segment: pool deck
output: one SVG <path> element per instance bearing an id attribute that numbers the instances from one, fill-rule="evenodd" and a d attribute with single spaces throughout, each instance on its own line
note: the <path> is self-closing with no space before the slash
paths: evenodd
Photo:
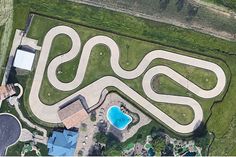
<path id="1" fill-rule="evenodd" d="M 97 118 L 95 122 L 92 122 L 89 118 L 82 122 L 87 124 L 87 130 L 85 131 L 80 131 L 80 136 L 78 139 L 76 153 L 77 155 L 79 150 L 83 150 L 84 154 L 82 155 L 88 155 L 89 147 L 96 143 L 94 142 L 93 136 L 97 131 L 98 133 L 97 123 L 101 121 L 105 121 L 108 125 L 108 130 L 110 130 L 111 126 L 106 117 L 107 110 L 112 106 L 113 106 L 115 102 L 123 102 L 129 110 L 138 114 L 141 120 L 138 124 L 133 126 L 132 129 L 128 130 L 126 129 L 121 131 L 117 129 L 115 130 L 118 131 L 120 134 L 121 132 L 122 138 L 118 137 L 122 143 L 123 142 L 127 140 L 127 139 L 131 137 L 136 133 L 137 133 L 138 129 L 145 125 L 149 124 L 151 121 L 151 119 L 138 109 L 118 95 L 119 94 L 113 93 L 109 93 L 111 94 L 108 94 L 105 100 L 99 108 L 98 107 L 96 111 L 97 115 Z M 81 126 L 81 125 L 78 125 L 79 129 L 83 128 Z M 83 145 L 83 143 L 85 140 L 87 144 Z M 86 138 L 87 136 L 87 140 Z"/>
<path id="2" fill-rule="evenodd" d="M 122 137 L 118 137 L 120 141 L 124 142 L 125 141 L 129 138 L 133 136 L 138 130 L 140 128 L 145 125 L 149 124 L 151 121 L 152 120 L 141 111 L 133 105 L 131 104 L 116 93 L 110 93 L 107 97 L 107 98 L 104 103 L 104 105 L 102 105 L 100 109 L 102 109 L 103 107 L 104 111 L 102 111 L 106 114 L 108 109 L 112 106 L 116 105 L 117 107 L 117 102 L 123 102 L 126 106 L 126 108 L 133 112 L 138 114 L 140 118 L 140 120 L 138 124 L 133 126 L 132 125 L 132 129 L 127 130 L 127 128 L 123 130 L 119 130 L 111 126 L 109 122 L 107 123 L 109 124 L 108 129 L 109 130 L 111 131 L 115 129 L 122 134 Z M 101 116 L 102 118 L 101 119 L 108 121 L 105 114 L 104 118 L 103 116 Z"/>

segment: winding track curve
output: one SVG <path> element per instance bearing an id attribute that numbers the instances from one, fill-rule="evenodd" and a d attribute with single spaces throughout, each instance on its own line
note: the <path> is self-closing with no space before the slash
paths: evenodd
<path id="1" fill-rule="evenodd" d="M 171 78 L 181 85 L 200 97 L 205 98 L 212 98 L 220 94 L 224 89 L 226 82 L 226 77 L 223 71 L 217 64 L 202 60 L 165 51 L 159 50 L 152 51 L 146 55 L 135 69 L 131 71 L 126 71 L 120 67 L 119 62 L 120 53 L 117 44 L 110 38 L 106 36 L 96 36 L 88 40 L 84 46 L 82 52 L 76 75 L 73 81 L 66 83 L 60 82 L 56 76 L 56 71 L 59 65 L 68 61 L 76 57 L 81 47 L 81 43 L 80 38 L 77 32 L 71 28 L 66 26 L 58 26 L 51 29 L 46 35 L 43 44 L 31 90 L 29 99 L 29 103 L 32 111 L 38 118 L 46 122 L 53 123 L 57 123 L 61 122 L 57 114 L 58 107 L 79 94 L 84 95 L 90 108 L 98 102 L 102 91 L 109 86 L 114 86 L 123 92 L 150 113 L 175 131 L 182 133 L 189 133 L 195 130 L 203 119 L 203 112 L 199 103 L 192 98 L 188 97 L 159 94 L 154 92 L 151 86 L 151 82 L 154 76 L 158 74 L 164 74 Z M 175 104 L 186 105 L 192 108 L 194 112 L 194 119 L 189 125 L 182 125 L 178 123 L 156 107 L 120 80 L 112 76 L 106 76 L 101 78 L 52 106 L 48 106 L 42 103 L 39 98 L 39 93 L 43 77 L 46 67 L 47 60 L 53 40 L 58 34 L 66 34 L 72 39 L 72 47 L 70 51 L 53 59 L 49 65 L 47 73 L 50 83 L 56 88 L 63 91 L 69 91 L 75 89 L 80 85 L 84 78 L 91 51 L 94 46 L 98 44 L 104 44 L 110 49 L 111 55 L 110 61 L 113 71 L 119 76 L 126 79 L 133 79 L 140 76 L 147 68 L 150 63 L 155 59 L 160 58 L 212 71 L 217 77 L 217 84 L 212 90 L 206 90 L 202 89 L 170 68 L 165 66 L 156 66 L 148 70 L 144 75 L 142 83 L 143 89 L 146 95 L 154 101 Z"/>

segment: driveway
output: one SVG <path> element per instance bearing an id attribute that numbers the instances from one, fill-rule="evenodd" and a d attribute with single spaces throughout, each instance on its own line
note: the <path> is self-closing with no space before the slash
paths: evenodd
<path id="1" fill-rule="evenodd" d="M 7 148 L 17 142 L 20 136 L 21 132 L 21 125 L 18 119 L 14 116 L 6 113 L 2 113 L 1 115 L 0 113 L 0 156 L 4 156 Z"/>

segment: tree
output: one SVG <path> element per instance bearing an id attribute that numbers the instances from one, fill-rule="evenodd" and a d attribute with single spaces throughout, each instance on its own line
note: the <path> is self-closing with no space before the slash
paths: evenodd
<path id="1" fill-rule="evenodd" d="M 111 147 L 120 143 L 120 141 L 116 136 L 109 132 L 107 135 L 107 139 L 106 146 L 110 148 Z"/>
<path id="2" fill-rule="evenodd" d="M 95 138 L 97 142 L 101 143 L 106 144 L 107 147 L 111 147 L 111 146 L 115 145 L 120 142 L 118 138 L 111 133 L 106 134 L 102 132 L 99 132 L 95 134 L 94 138 Z"/>
<path id="3" fill-rule="evenodd" d="M 186 0 L 178 0 L 176 3 L 177 8 L 177 12 L 179 12 L 183 9 L 185 1 Z"/>
<path id="4" fill-rule="evenodd" d="M 165 10 L 167 7 L 170 1 L 171 0 L 160 0 L 159 4 L 160 2 L 160 8 L 161 10 Z"/>
<path id="5" fill-rule="evenodd" d="M 152 127 L 151 132 L 151 136 L 154 140 L 158 135 L 158 131 L 156 127 Z"/>
<path id="6" fill-rule="evenodd" d="M 106 151 L 105 150 L 104 155 L 109 156 L 121 156 L 122 154 L 120 150 L 112 149 L 110 149 Z"/>
<path id="7" fill-rule="evenodd" d="M 78 156 L 83 156 L 83 151 L 81 149 L 78 153 Z"/>
<path id="8" fill-rule="evenodd" d="M 87 124 L 86 123 L 82 123 L 81 126 L 81 131 L 87 131 Z"/>
<path id="9" fill-rule="evenodd" d="M 106 133 L 108 128 L 108 126 L 107 122 L 103 121 L 104 122 L 99 122 L 97 123 L 98 131 L 104 133 Z"/>
<path id="10" fill-rule="evenodd" d="M 165 140 L 162 138 L 158 138 L 152 141 L 152 145 L 154 149 L 157 154 L 155 155 L 160 156 L 161 154 L 161 150 L 162 152 L 165 148 Z"/>
<path id="11" fill-rule="evenodd" d="M 106 145 L 105 148 L 103 146 L 102 149 L 98 149 L 98 147 L 94 145 L 91 149 L 91 154 L 96 155 L 94 154 L 104 153 L 103 155 L 112 156 L 121 156 L 122 148 L 120 144 L 120 142 L 118 138 L 111 133 L 106 134 L 101 132 L 97 132 L 99 133 L 96 133 L 94 137 L 96 140 L 98 142 Z"/>
<path id="12" fill-rule="evenodd" d="M 96 111 L 92 111 L 90 116 L 90 120 L 94 122 L 96 121 Z"/>
<path id="13" fill-rule="evenodd" d="M 165 146 L 164 153 L 162 150 L 162 155 L 165 156 L 174 156 L 173 151 L 173 145 L 172 144 L 168 144 Z"/>
<path id="14" fill-rule="evenodd" d="M 142 141 L 143 135 L 142 134 L 138 134 L 136 137 L 136 141 L 138 142 Z"/>
<path id="15" fill-rule="evenodd" d="M 103 150 L 104 152 L 103 146 L 100 145 L 100 144 L 96 144 L 94 145 L 89 149 L 89 153 L 88 156 L 102 156 L 103 154 Z"/>
<path id="16" fill-rule="evenodd" d="M 97 142 L 105 144 L 107 143 L 108 139 L 107 135 L 104 133 L 99 132 L 95 134 L 94 138 L 95 138 Z"/>
<path id="17" fill-rule="evenodd" d="M 198 7 L 191 4 L 189 4 L 188 7 L 188 16 L 186 20 L 189 21 L 191 21 L 193 18 L 194 17 L 197 15 L 198 11 Z"/>

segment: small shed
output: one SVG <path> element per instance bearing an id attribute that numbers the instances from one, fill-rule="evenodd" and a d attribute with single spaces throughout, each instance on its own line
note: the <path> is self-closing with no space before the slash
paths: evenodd
<path id="1" fill-rule="evenodd" d="M 34 61 L 35 55 L 35 53 L 28 51 L 20 49 L 17 49 L 15 56 L 13 65 L 14 67 L 30 71 L 32 70 L 32 66 Z"/>

